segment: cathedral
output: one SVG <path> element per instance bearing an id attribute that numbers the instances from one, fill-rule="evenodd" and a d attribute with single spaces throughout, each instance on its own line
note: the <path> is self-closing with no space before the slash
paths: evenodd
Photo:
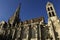
<path id="1" fill-rule="evenodd" d="M 9 22 L 1 21 L 0 24 L 0 40 L 60 40 L 60 21 L 56 14 L 53 4 L 51 2 L 47 2 L 46 7 L 46 9 L 48 17 L 48 23 L 45 23 L 44 17 L 41 17 L 28 20 L 22 21 L 19 17 L 20 10 L 21 6 L 21 5 L 20 3 L 16 10 L 13 16 L 11 16 L 9 20 L 7 21 Z"/>

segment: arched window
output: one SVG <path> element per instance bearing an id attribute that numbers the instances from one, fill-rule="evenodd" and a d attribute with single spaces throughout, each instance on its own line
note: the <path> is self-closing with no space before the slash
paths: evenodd
<path id="1" fill-rule="evenodd" d="M 49 13 L 49 17 L 51 17 L 52 16 L 50 12 Z"/>
<path id="2" fill-rule="evenodd" d="M 52 9 L 54 8 L 50 7 L 51 10 L 54 10 Z"/>
<path id="3" fill-rule="evenodd" d="M 55 16 L 54 12 L 52 10 L 52 15 Z"/>
<path id="4" fill-rule="evenodd" d="M 48 10 L 49 11 L 50 11 L 49 7 Z"/>

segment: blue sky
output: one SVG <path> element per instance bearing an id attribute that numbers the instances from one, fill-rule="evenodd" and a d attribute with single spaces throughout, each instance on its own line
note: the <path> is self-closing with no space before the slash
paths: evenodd
<path id="1" fill-rule="evenodd" d="M 55 9 L 58 17 L 60 18 L 60 0 L 0 0 L 0 21 L 4 20 L 5 21 L 7 22 L 9 18 L 13 15 L 15 11 L 18 6 L 19 3 L 21 3 L 21 4 L 20 17 L 22 21 L 27 20 L 34 18 L 37 18 L 43 16 L 44 17 L 46 22 L 48 21 L 48 18 L 46 10 L 46 5 L 48 1 L 52 3 L 53 3 Z"/>

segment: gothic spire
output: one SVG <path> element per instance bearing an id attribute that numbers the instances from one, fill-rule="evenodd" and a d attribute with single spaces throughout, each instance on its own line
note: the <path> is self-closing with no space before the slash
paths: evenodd
<path id="1" fill-rule="evenodd" d="M 15 17 L 19 17 L 20 7 L 21 9 L 21 3 L 20 3 L 17 8 L 13 16 Z"/>
<path id="2" fill-rule="evenodd" d="M 9 24 L 13 25 L 14 23 L 14 26 L 16 22 L 17 23 L 20 21 L 19 16 L 21 5 L 21 3 L 20 3 L 17 8 L 14 14 L 8 21 Z"/>

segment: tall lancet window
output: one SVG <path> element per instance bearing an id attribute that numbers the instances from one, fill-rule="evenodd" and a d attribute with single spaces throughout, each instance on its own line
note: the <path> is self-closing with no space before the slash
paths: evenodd
<path id="1" fill-rule="evenodd" d="M 51 10 L 54 10 L 52 9 L 54 8 L 50 7 Z"/>
<path id="2" fill-rule="evenodd" d="M 50 11 L 49 7 L 48 10 L 49 11 Z"/>
<path id="3" fill-rule="evenodd" d="M 52 17 L 51 13 L 49 11 L 49 17 Z"/>
<path id="4" fill-rule="evenodd" d="M 54 12 L 52 10 L 52 15 L 55 16 Z"/>
<path id="5" fill-rule="evenodd" d="M 36 38 L 37 36 L 37 25 L 32 25 L 32 38 Z"/>
<path id="6" fill-rule="evenodd" d="M 24 31 L 23 35 L 23 39 L 26 39 L 28 34 L 28 26 L 24 26 L 23 31 Z"/>

